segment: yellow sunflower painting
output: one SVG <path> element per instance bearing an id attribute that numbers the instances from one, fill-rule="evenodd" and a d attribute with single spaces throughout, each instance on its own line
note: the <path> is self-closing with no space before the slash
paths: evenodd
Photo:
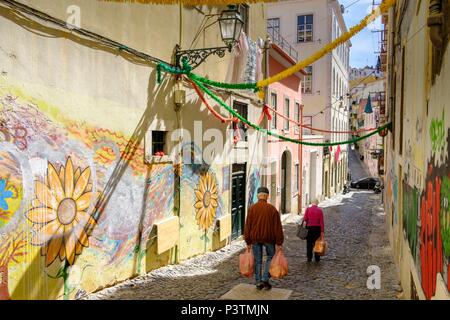
<path id="1" fill-rule="evenodd" d="M 92 187 L 89 182 L 91 174 L 89 166 L 81 172 L 81 168 L 74 169 L 70 156 L 65 165 L 60 167 L 59 174 L 52 164 L 48 163 L 47 175 L 44 182 L 35 181 L 35 198 L 32 203 L 32 208 L 27 211 L 26 216 L 33 223 L 34 233 L 31 243 L 37 246 L 41 246 L 41 255 L 45 256 L 45 266 L 50 266 L 58 256 L 61 261 L 66 260 L 69 265 L 73 265 L 75 261 L 75 256 L 81 254 L 83 247 L 88 247 L 89 243 L 87 231 L 88 227 L 95 225 L 95 221 L 88 211 L 91 203 L 97 199 L 99 193 L 91 191 Z"/>
<path id="2" fill-rule="evenodd" d="M 195 189 L 196 202 L 194 206 L 196 211 L 196 219 L 200 229 L 206 231 L 213 223 L 215 217 L 216 209 L 218 206 L 218 191 L 216 182 L 214 176 L 209 173 L 201 175 L 199 180 L 198 189 Z"/>

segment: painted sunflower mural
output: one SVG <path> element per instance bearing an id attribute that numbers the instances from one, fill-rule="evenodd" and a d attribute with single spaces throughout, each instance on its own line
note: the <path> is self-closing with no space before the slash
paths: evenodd
<path id="1" fill-rule="evenodd" d="M 89 247 L 87 228 L 97 223 L 88 211 L 91 203 L 97 200 L 98 192 L 93 192 L 90 183 L 91 170 L 88 166 L 83 171 L 78 167 L 75 171 L 70 156 L 65 166 L 61 166 L 58 174 L 53 164 L 49 162 L 45 182 L 35 181 L 35 198 L 32 203 L 32 208 L 26 212 L 27 218 L 33 223 L 34 235 L 31 241 L 32 245 L 41 246 L 41 255 L 45 257 L 45 266 L 50 266 L 58 257 L 63 263 L 64 259 L 70 265 L 74 264 L 76 255 L 81 254 L 83 247 Z"/>
<path id="2" fill-rule="evenodd" d="M 218 205 L 218 190 L 216 182 L 214 176 L 209 172 L 200 176 L 198 186 L 195 190 L 196 202 L 194 206 L 196 211 L 196 219 L 200 229 L 205 231 L 209 229 L 213 223 Z"/>

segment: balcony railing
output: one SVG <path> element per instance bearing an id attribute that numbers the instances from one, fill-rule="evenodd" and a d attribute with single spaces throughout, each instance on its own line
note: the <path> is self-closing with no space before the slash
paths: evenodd
<path id="1" fill-rule="evenodd" d="M 268 28 L 268 32 L 273 42 L 279 46 L 282 49 L 293 59 L 297 62 L 299 59 L 299 54 L 289 43 L 286 39 L 284 39 L 276 29 L 276 28 L 269 26 Z"/>

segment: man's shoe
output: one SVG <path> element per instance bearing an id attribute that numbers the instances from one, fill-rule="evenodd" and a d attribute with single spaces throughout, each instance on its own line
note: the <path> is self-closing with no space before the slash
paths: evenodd
<path id="1" fill-rule="evenodd" d="M 266 286 L 262 283 L 258 283 L 260 284 L 256 285 L 256 289 L 259 290 L 261 290 Z"/>
<path id="2" fill-rule="evenodd" d="M 272 285 L 268 282 L 263 282 L 264 288 L 266 290 L 270 290 L 272 289 Z"/>

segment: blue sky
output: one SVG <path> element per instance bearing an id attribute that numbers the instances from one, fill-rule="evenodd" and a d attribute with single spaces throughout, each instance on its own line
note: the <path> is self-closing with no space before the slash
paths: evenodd
<path id="1" fill-rule="evenodd" d="M 374 53 L 379 51 L 379 45 L 380 33 L 373 33 L 372 30 L 381 29 L 381 20 L 377 19 L 374 23 L 362 31 L 351 39 L 352 45 L 350 56 L 350 65 L 353 67 L 363 67 L 367 65 L 371 65 L 375 66 L 377 62 L 377 54 Z M 346 7 L 349 6 L 346 10 L 344 16 L 348 28 L 349 28 L 355 25 L 370 12 L 371 12 L 373 0 L 340 0 L 339 2 Z M 381 0 L 375 0 L 375 4 L 379 4 Z"/>

